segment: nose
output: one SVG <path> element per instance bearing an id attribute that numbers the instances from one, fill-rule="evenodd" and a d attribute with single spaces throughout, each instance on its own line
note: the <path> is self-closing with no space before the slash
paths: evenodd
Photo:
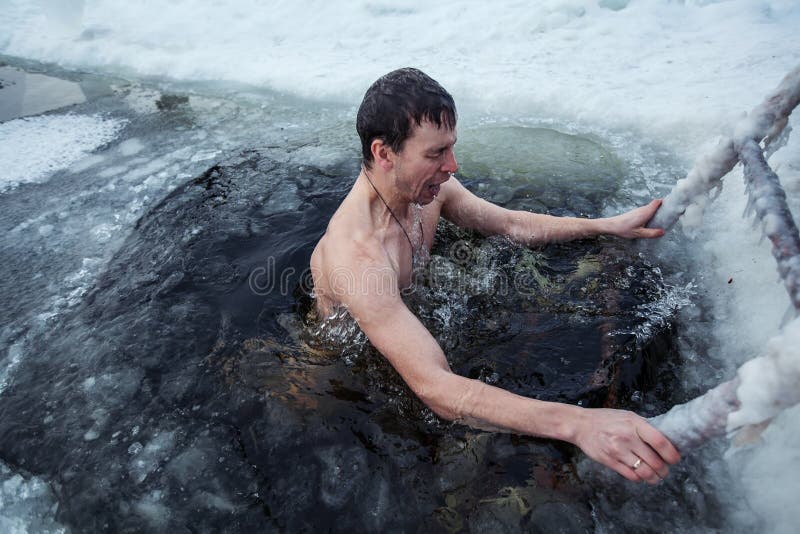
<path id="1" fill-rule="evenodd" d="M 458 169 L 458 164 L 456 160 L 454 150 L 450 148 L 447 153 L 441 169 L 445 172 L 450 174 L 455 173 Z"/>

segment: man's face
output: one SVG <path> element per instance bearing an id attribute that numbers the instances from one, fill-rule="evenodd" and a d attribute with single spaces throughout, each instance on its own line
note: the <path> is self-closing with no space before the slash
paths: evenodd
<path id="1" fill-rule="evenodd" d="M 429 204 L 439 192 L 440 185 L 449 179 L 451 173 L 455 173 L 458 167 L 453 150 L 456 140 L 456 131 L 444 127 L 440 128 L 426 120 L 413 128 L 411 136 L 406 140 L 401 151 L 395 155 L 394 167 L 395 175 L 395 184 L 399 191 L 411 201 L 423 205 Z"/>

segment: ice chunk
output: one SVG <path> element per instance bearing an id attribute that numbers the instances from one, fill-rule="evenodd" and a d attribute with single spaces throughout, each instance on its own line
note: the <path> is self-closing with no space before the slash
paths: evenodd
<path id="1" fill-rule="evenodd" d="M 140 139 L 136 138 L 130 138 L 120 143 L 117 148 L 120 154 L 124 156 L 132 156 L 137 154 L 144 149 L 144 145 Z"/>
<path id="2" fill-rule="evenodd" d="M 172 453 L 175 446 L 176 436 L 174 432 L 167 431 L 156 434 L 144 448 L 139 453 L 134 455 L 129 464 L 129 474 L 137 483 L 141 483 L 163 463 Z"/>
<path id="3" fill-rule="evenodd" d="M 30 532 L 45 533 L 66 533 L 67 529 L 55 521 L 58 504 L 47 482 L 39 477 L 31 477 L 16 473 L 4 464 L 0 462 L 0 532 L 9 533 L 26 533 Z"/>
<path id="4" fill-rule="evenodd" d="M 0 193 L 23 183 L 44 181 L 56 171 L 66 168 L 85 157 L 89 153 L 114 139 L 124 126 L 126 121 L 93 116 L 68 114 L 41 116 L 14 120 L 0 124 L 0 168 L 4 171 L 0 175 Z"/>

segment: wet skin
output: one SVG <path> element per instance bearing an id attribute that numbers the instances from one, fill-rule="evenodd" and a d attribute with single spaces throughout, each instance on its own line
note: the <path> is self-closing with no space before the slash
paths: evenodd
<path id="1" fill-rule="evenodd" d="M 663 236 L 663 230 L 644 228 L 660 205 L 660 200 L 615 217 L 600 219 L 567 218 L 507 210 L 476 197 L 451 176 L 458 168 L 454 151 L 456 132 L 424 121 L 415 128 L 398 153 L 376 138 L 371 145 L 373 160 L 368 170 L 363 168 L 351 190 L 334 215 L 311 257 L 311 268 L 320 314 L 328 315 L 338 306 L 345 306 L 372 343 L 386 357 L 418 397 L 439 416 L 476 427 L 564 440 L 577 445 L 590 457 L 629 479 L 655 483 L 668 474 L 668 465 L 679 461 L 679 453 L 670 442 L 638 415 L 622 410 L 592 409 L 531 399 L 452 373 L 440 346 L 402 301 L 399 290 L 411 283 L 413 251 L 431 248 L 439 217 L 486 235 L 505 235 L 521 244 L 530 246 L 607 234 L 627 238 L 651 238 Z"/>

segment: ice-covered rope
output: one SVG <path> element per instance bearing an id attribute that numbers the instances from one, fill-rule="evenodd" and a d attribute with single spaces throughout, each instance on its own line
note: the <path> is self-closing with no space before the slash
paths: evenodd
<path id="1" fill-rule="evenodd" d="M 739 385 L 737 377 L 710 390 L 703 395 L 683 404 L 674 407 L 666 413 L 650 419 L 649 423 L 658 429 L 682 452 L 689 451 L 710 439 L 727 433 L 727 426 L 728 416 L 739 408 L 740 404 L 736 391 Z"/>
<path id="2" fill-rule="evenodd" d="M 800 66 L 797 66 L 784 78 L 780 84 L 768 97 L 737 125 L 732 136 L 721 140 L 713 152 L 699 158 L 686 177 L 678 181 L 673 189 L 665 198 L 661 207 L 648 227 L 669 229 L 687 211 L 696 218 L 701 212 L 708 193 L 719 185 L 724 175 L 733 169 L 738 160 L 737 147 L 751 139 L 757 142 L 764 140 L 767 144 L 781 134 L 792 111 L 800 102 Z"/>
<path id="3" fill-rule="evenodd" d="M 744 176 L 749 197 L 748 202 L 748 209 L 754 209 L 758 220 L 762 222 L 764 234 L 772 241 L 772 253 L 776 260 L 779 273 L 784 282 L 795 310 L 800 312 L 800 234 L 787 204 L 785 192 L 781 186 L 778 177 L 767 164 L 760 146 L 753 139 L 747 139 L 742 146 L 737 148 L 744 167 Z"/>
<path id="4" fill-rule="evenodd" d="M 706 195 L 740 159 L 743 163 L 745 180 L 749 197 L 747 209 L 754 209 L 765 233 L 773 245 L 772 252 L 778 264 L 778 271 L 785 284 L 795 310 L 800 312 L 800 234 L 786 202 L 786 196 L 777 176 L 768 165 L 759 142 L 763 139 L 767 145 L 782 132 L 792 111 L 800 102 L 800 66 L 785 77 L 780 86 L 737 127 L 733 138 L 722 141 L 713 153 L 697 161 L 687 178 L 680 180 L 668 196 L 650 226 L 668 228 L 693 205 L 701 207 Z M 718 386 L 699 397 L 650 420 L 659 429 L 682 451 L 688 451 L 711 438 L 748 426 L 767 422 L 782 410 L 800 402 L 800 318 L 796 318 L 777 336 L 771 339 L 764 354 L 747 362 L 739 368 L 735 378 Z"/>
<path id="5" fill-rule="evenodd" d="M 651 424 L 663 432 L 681 452 L 687 452 L 708 440 L 749 426 L 767 422 L 783 410 L 800 403 L 800 318 L 796 318 L 786 326 L 781 334 L 770 339 L 763 354 L 748 361 L 739 368 L 735 378 L 720 385 L 687 403 L 673 407 L 670 411 L 649 420 Z"/>

